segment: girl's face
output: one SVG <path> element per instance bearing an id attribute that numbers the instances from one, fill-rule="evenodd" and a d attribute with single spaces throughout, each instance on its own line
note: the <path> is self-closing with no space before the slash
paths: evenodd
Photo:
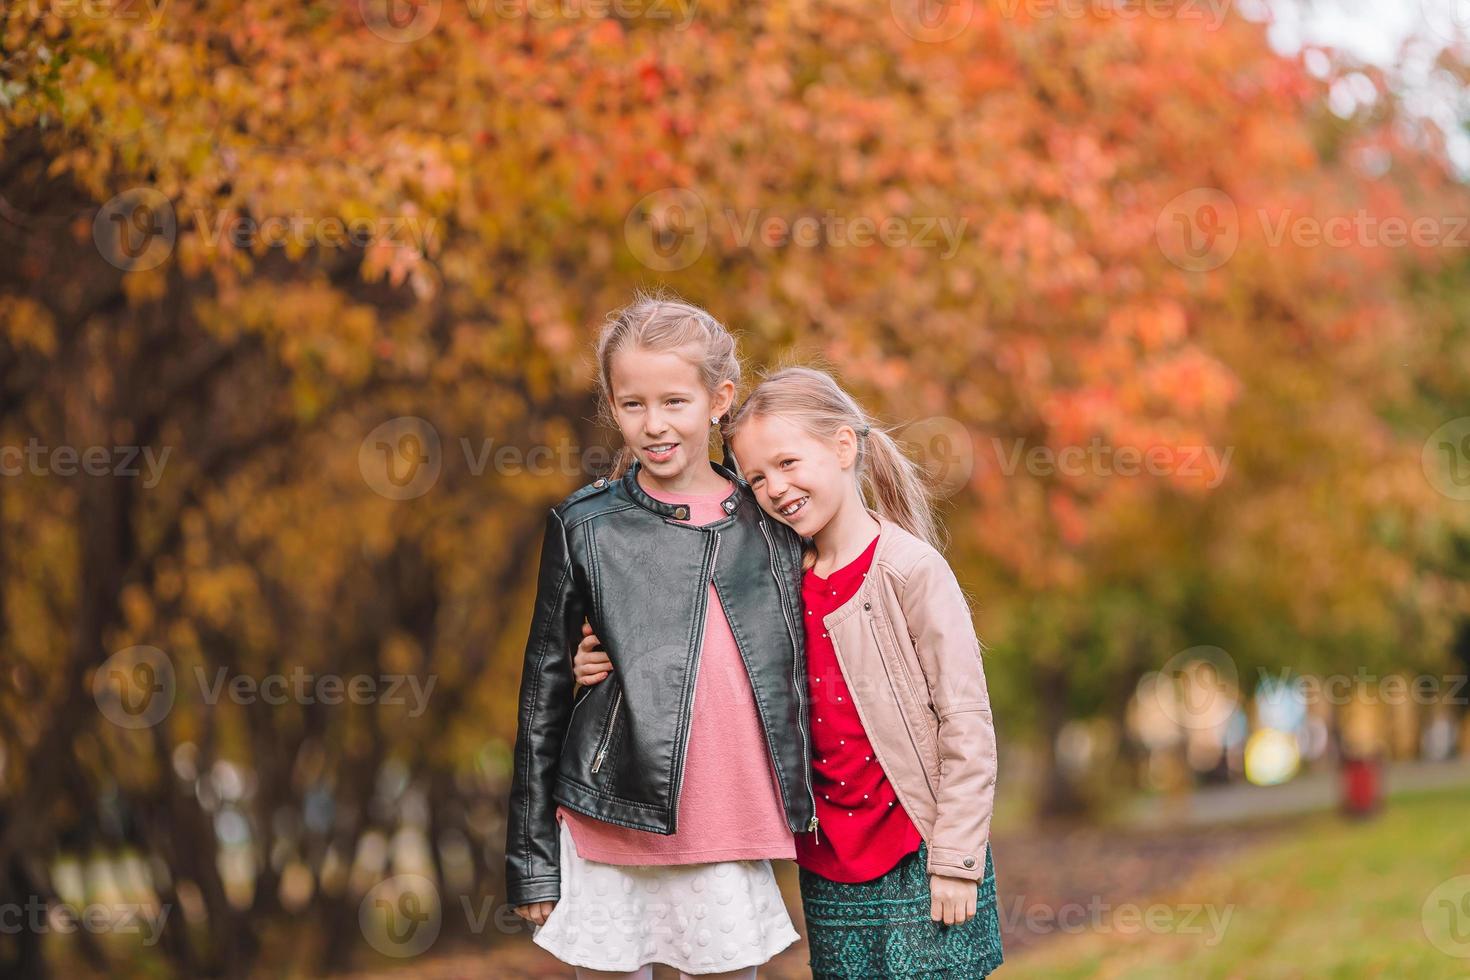
<path id="1" fill-rule="evenodd" d="M 832 441 L 817 439 L 795 424 L 777 416 L 755 416 L 744 423 L 730 443 L 742 473 L 751 486 L 763 511 L 807 537 L 813 537 L 826 526 L 854 491 L 852 468 L 856 459 L 856 435 L 850 427 L 841 428 Z"/>
<path id="2" fill-rule="evenodd" d="M 734 382 L 725 381 L 713 395 L 705 389 L 695 364 L 675 351 L 651 351 L 639 348 L 620 350 L 612 356 L 609 372 L 613 413 L 625 442 L 653 478 L 677 482 L 686 474 L 695 474 L 709 466 L 710 417 L 724 415 L 734 396 Z"/>

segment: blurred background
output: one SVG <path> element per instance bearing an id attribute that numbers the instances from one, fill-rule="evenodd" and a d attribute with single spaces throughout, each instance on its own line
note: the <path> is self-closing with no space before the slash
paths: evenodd
<path id="1" fill-rule="evenodd" d="M 994 844 L 1008 976 L 1467 976 L 1470 968 L 1470 487 L 1470 3 L 1267 0 L 777 0 L 322 0 L 8 0 L 0 10 L 0 976 L 566 977 L 504 904 L 502 844 L 516 701 L 544 510 L 607 470 L 618 437 L 596 425 L 590 342 L 602 317 L 641 288 L 665 287 L 713 312 L 738 333 L 750 371 L 792 362 L 823 364 L 898 433 L 941 491 L 951 561 L 973 602 L 1002 750 Z M 806 976 L 805 950 L 793 947 L 765 975 Z M 791 865 L 779 875 L 799 916 Z"/>

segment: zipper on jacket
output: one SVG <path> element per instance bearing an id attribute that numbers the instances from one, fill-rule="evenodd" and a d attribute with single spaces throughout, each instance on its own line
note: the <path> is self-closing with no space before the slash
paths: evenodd
<path id="1" fill-rule="evenodd" d="M 798 723 L 802 738 L 804 781 L 812 807 L 812 816 L 806 831 L 816 834 L 818 827 L 814 794 L 811 784 L 811 768 L 808 735 L 803 718 L 805 711 L 803 692 L 807 680 L 797 676 L 798 665 L 802 657 L 802 651 L 798 650 L 794 630 L 787 608 L 784 589 L 781 583 L 774 555 L 774 545 L 764 520 L 759 523 L 767 544 L 771 571 L 776 585 L 779 602 L 793 649 L 793 687 L 798 697 Z M 813 842 L 819 842 L 819 837 L 815 837 Z"/>
<path id="2" fill-rule="evenodd" d="M 900 711 L 905 732 L 919 760 L 926 784 L 937 799 L 937 788 L 927 766 L 927 757 L 920 744 L 920 740 L 908 715 Z M 890 685 L 896 683 L 893 676 L 894 666 L 885 655 L 883 642 L 880 636 L 876 618 L 870 616 L 868 623 L 878 655 L 883 662 L 886 675 Z M 908 674 L 900 663 L 896 669 L 904 672 L 901 683 L 903 683 L 914 703 L 920 706 L 924 703 L 919 697 Z"/>
<path id="3" fill-rule="evenodd" d="M 689 738 L 692 730 L 694 702 L 697 691 L 698 670 L 703 647 L 705 628 L 707 618 L 709 589 L 713 586 L 713 577 L 715 573 L 720 541 L 719 532 L 715 530 L 713 555 L 710 564 L 708 577 L 703 580 L 705 586 L 701 600 L 697 645 L 693 662 L 693 678 L 691 683 L 689 720 L 684 737 L 677 782 L 673 789 L 671 805 L 671 833 L 677 832 L 679 801 L 684 776 Z"/>
<path id="4" fill-rule="evenodd" d="M 620 688 L 616 694 L 613 706 L 606 729 L 599 744 L 599 748 L 590 772 L 595 773 L 599 771 L 610 745 L 611 737 L 622 698 L 622 689 Z"/>

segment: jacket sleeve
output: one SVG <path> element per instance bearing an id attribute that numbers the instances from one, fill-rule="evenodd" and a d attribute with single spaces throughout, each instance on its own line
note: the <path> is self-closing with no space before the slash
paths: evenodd
<path id="1" fill-rule="evenodd" d="M 535 607 L 525 654 L 520 689 L 518 727 L 507 826 L 507 899 L 512 906 L 559 899 L 560 871 L 559 837 L 552 794 L 572 705 L 573 681 L 572 658 L 586 607 L 574 575 L 566 529 L 554 508 L 548 516 L 541 555 Z"/>
<path id="2" fill-rule="evenodd" d="M 997 772 L 997 745 L 979 641 L 974 628 L 971 611 L 952 569 L 939 552 L 929 552 L 915 564 L 903 586 L 902 605 L 938 723 L 939 781 L 937 787 L 937 814 L 928 853 L 928 872 L 976 880 L 984 878 Z"/>

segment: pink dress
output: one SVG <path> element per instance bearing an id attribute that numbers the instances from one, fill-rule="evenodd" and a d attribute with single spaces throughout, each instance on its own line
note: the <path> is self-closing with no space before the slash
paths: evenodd
<path id="1" fill-rule="evenodd" d="M 710 583 L 703 644 L 699 659 L 683 780 L 678 806 L 678 832 L 668 835 L 621 827 L 558 806 L 557 817 L 568 825 L 579 856 L 592 861 L 623 865 L 672 865 L 776 858 L 795 859 L 795 841 L 785 819 L 780 791 L 756 707 L 750 681 L 716 591 Z M 690 506 L 689 524 L 704 525 L 727 517 L 719 504 L 734 490 L 727 480 L 725 489 L 707 495 L 673 494 L 642 488 L 661 502 Z"/>

